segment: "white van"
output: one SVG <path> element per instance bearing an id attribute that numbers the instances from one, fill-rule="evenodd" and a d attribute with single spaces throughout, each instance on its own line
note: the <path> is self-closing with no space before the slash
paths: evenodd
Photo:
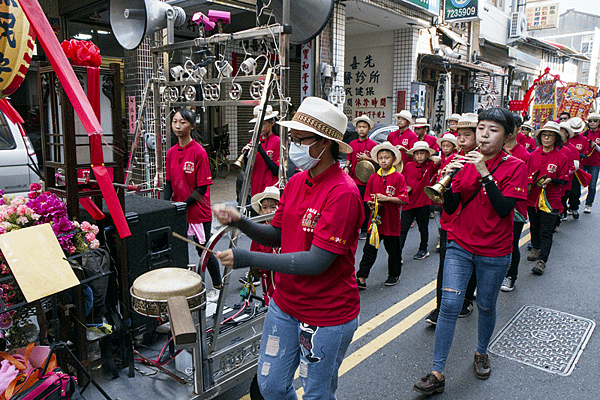
<path id="1" fill-rule="evenodd" d="M 29 191 L 30 183 L 39 182 L 40 178 L 33 170 L 37 170 L 37 159 L 34 149 L 26 135 L 22 135 L 18 126 L 10 121 L 4 114 L 0 112 L 0 188 L 4 193 L 12 196 L 21 195 L 25 196 Z"/>

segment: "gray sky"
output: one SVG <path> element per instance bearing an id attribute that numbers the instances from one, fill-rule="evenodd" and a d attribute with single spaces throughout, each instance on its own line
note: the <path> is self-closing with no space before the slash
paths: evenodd
<path id="1" fill-rule="evenodd" d="M 573 8 L 579 11 L 587 12 L 587 13 L 600 15 L 600 0 L 558 0 L 556 1 L 550 1 L 544 2 L 544 4 L 548 3 L 559 2 L 559 15 L 563 13 L 567 10 Z M 531 7 L 537 3 L 532 2 L 528 2 Z"/>

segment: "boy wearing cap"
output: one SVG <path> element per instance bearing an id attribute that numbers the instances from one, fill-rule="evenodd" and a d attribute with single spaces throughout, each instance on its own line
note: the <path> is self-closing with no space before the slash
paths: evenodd
<path id="1" fill-rule="evenodd" d="M 569 144 L 573 145 L 578 152 L 579 160 L 576 164 L 577 168 L 581 167 L 584 160 L 590 152 L 590 147 L 589 142 L 586 137 L 580 134 L 585 131 L 585 123 L 580 117 L 573 117 L 569 122 L 573 136 L 568 141 Z M 570 191 L 568 197 L 568 205 L 574 219 L 579 219 L 579 211 L 581 192 L 581 185 L 578 179 L 573 179 Z"/>
<path id="2" fill-rule="evenodd" d="M 268 305 L 271 298 L 272 298 L 275 287 L 275 272 L 252 267 L 245 277 L 240 278 L 240 282 L 246 285 L 250 277 L 253 285 L 257 286 L 263 283 L 263 297 L 266 305 Z M 275 212 L 278 208 L 280 196 L 279 188 L 273 186 L 269 186 L 262 192 L 252 197 L 251 202 L 252 207 L 259 215 L 263 215 Z M 253 240 L 250 246 L 250 251 L 266 253 L 279 253 L 280 249 L 259 244 Z"/>
<path id="3" fill-rule="evenodd" d="M 595 198 L 597 182 L 600 169 L 600 113 L 590 113 L 587 119 L 589 129 L 584 135 L 589 142 L 590 151 L 582 163 L 585 171 L 591 174 L 591 179 L 588 188 L 588 194 L 585 201 L 584 213 L 591 213 L 591 209 Z"/>
<path id="4" fill-rule="evenodd" d="M 418 141 L 423 141 L 427 142 L 430 147 L 436 151 L 434 152 L 439 152 L 439 147 L 434 136 L 429 135 L 430 124 L 428 122 L 426 118 L 417 118 L 415 122 L 417 122 L 413 125 L 413 129 L 417 137 Z"/>
<path id="5" fill-rule="evenodd" d="M 417 135 L 408 127 L 414 124 L 411 113 L 407 110 L 403 110 L 393 115 L 397 119 L 398 130 L 390 133 L 387 139 L 390 143 L 398 148 L 402 153 L 402 159 L 404 166 L 413 159 L 405 152 L 413 147 L 414 143 L 418 141 Z"/>
<path id="6" fill-rule="evenodd" d="M 358 137 L 349 144 L 353 151 L 347 155 L 344 171 L 349 174 L 356 184 L 363 199 L 365 195 L 366 183 L 358 179 L 355 171 L 357 163 L 361 161 L 368 161 L 377 164 L 371 157 L 371 151 L 378 143 L 368 138 L 368 133 L 373 127 L 373 123 L 366 114 L 356 118 L 352 121 L 357 131 Z M 365 215 L 365 219 L 359 237 L 361 240 L 367 238 L 367 228 L 369 220 L 369 209 L 367 203 L 364 203 Z"/>
<path id="7" fill-rule="evenodd" d="M 535 139 L 531 136 L 533 132 L 533 126 L 531 125 L 531 121 L 527 121 L 522 124 L 519 128 L 517 135 L 517 139 L 516 137 L 517 142 L 526 148 L 528 152 L 532 152 L 536 149 L 537 145 Z"/>
<path id="8" fill-rule="evenodd" d="M 377 225 L 379 237 L 383 242 L 388 255 L 388 277 L 384 284 L 389 287 L 397 284 L 401 273 L 400 230 L 400 208 L 402 204 L 407 204 L 408 198 L 406 183 L 404 177 L 397 171 L 395 165 L 402 171 L 402 164 L 400 151 L 388 141 L 374 147 L 372 151 L 378 161 L 380 168 L 377 173 L 372 175 L 368 180 L 364 197 L 370 208 L 374 209 L 376 199 L 378 206 L 378 215 L 381 221 Z M 363 256 L 359 266 L 356 279 L 359 290 L 366 290 L 366 280 L 377 256 L 378 249 L 370 243 L 370 240 L 366 240 L 363 250 Z"/>
<path id="9" fill-rule="evenodd" d="M 420 260 L 430 256 L 427 250 L 428 240 L 429 207 L 432 203 L 431 199 L 424 193 L 424 188 L 431 185 L 437 173 L 437 168 L 434 161 L 428 159 L 436 152 L 423 141 L 417 141 L 413 148 L 406 152 L 409 156 L 414 157 L 414 161 L 407 163 L 403 171 L 409 194 L 409 201 L 408 205 L 404 206 L 401 215 L 400 251 L 402 252 L 408 232 L 412 223 L 416 219 L 421 238 L 419 250 L 413 257 L 416 260 Z M 436 162 L 439 166 L 439 157 Z"/>
<path id="10" fill-rule="evenodd" d="M 256 156 L 251 178 L 251 196 L 263 192 L 266 187 L 275 185 L 278 181 L 279 177 L 280 145 L 280 138 L 273 133 L 273 128 L 278 111 L 273 111 L 272 106 L 267 105 L 259 139 L 258 150 L 258 155 Z M 260 106 L 256 106 L 253 111 L 254 118 L 248 122 L 252 124 L 256 122 L 261 112 Z M 249 151 L 252 145 L 252 141 L 242 149 L 242 152 Z"/>
<path id="11" fill-rule="evenodd" d="M 461 116 L 460 114 L 453 113 L 447 120 L 448 127 L 448 131 L 444 132 L 444 135 L 448 133 L 452 133 L 455 137 L 457 134 L 457 125 L 459 120 Z"/>

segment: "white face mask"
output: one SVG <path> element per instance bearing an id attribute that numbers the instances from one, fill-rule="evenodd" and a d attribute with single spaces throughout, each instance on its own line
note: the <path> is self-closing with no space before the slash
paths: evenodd
<path id="1" fill-rule="evenodd" d="M 309 170 L 318 164 L 320 158 L 323 153 L 325 149 L 319 154 L 318 158 L 312 158 L 309 153 L 310 147 L 317 142 L 315 142 L 309 145 L 302 145 L 298 146 L 293 143 L 290 146 L 289 157 L 292 162 L 299 168 L 304 171 Z"/>

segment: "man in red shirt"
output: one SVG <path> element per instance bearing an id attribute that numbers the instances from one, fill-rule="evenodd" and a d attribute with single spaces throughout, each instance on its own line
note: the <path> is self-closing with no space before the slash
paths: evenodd
<path id="1" fill-rule="evenodd" d="M 416 135 L 417 135 L 418 141 L 424 141 L 428 143 L 429 147 L 436 151 L 434 152 L 439 152 L 439 147 L 436 141 L 436 137 L 429 134 L 430 125 L 426 118 L 417 118 L 414 125 L 413 124 L 413 129 Z"/>
<path id="2" fill-rule="evenodd" d="M 525 147 L 527 151 L 532 152 L 536 149 L 537 145 L 535 139 L 531 136 L 533 133 L 533 126 L 531 125 L 531 121 L 527 121 L 520 126 L 517 135 L 516 139 L 518 143 Z"/>
<path id="3" fill-rule="evenodd" d="M 273 110 L 271 105 L 267 105 L 259 139 L 259 143 L 251 178 L 251 196 L 263 192 L 266 187 L 275 185 L 278 181 L 279 177 L 280 145 L 280 138 L 272 132 L 278 112 Z M 248 122 L 255 123 L 260 113 L 260 106 L 256 106 L 253 111 L 254 117 Z M 250 143 L 243 148 L 242 152 L 250 150 L 252 143 Z"/>
<path id="4" fill-rule="evenodd" d="M 350 142 L 350 146 L 353 151 L 346 156 L 346 163 L 344 167 L 344 172 L 348 173 L 357 185 L 362 198 L 364 198 L 366 183 L 361 181 L 356 174 L 356 167 L 358 163 L 364 161 L 377 165 L 371 155 L 371 151 L 378 143 L 368 138 L 368 133 L 373 127 L 373 123 L 366 114 L 356 118 L 352 121 L 358 134 L 358 138 Z M 360 241 L 367 238 L 367 230 L 370 212 L 365 201 L 364 204 L 365 220 L 361 228 L 361 232 L 359 236 Z"/>
<path id="5" fill-rule="evenodd" d="M 397 120 L 398 130 L 390 133 L 387 139 L 390 143 L 398 148 L 402 153 L 403 164 L 405 165 L 413 159 L 405 153 L 411 149 L 414 143 L 418 141 L 417 135 L 409 128 L 410 125 L 414 125 L 414 121 L 410 112 L 406 110 L 403 110 L 393 115 Z"/>
<path id="6" fill-rule="evenodd" d="M 582 163 L 585 171 L 591 174 L 591 179 L 588 188 L 588 194 L 585 203 L 584 213 L 591 213 L 591 209 L 595 198 L 597 182 L 600 169 L 600 113 L 590 113 L 587 119 L 589 130 L 584 135 L 589 142 L 590 152 Z"/>

